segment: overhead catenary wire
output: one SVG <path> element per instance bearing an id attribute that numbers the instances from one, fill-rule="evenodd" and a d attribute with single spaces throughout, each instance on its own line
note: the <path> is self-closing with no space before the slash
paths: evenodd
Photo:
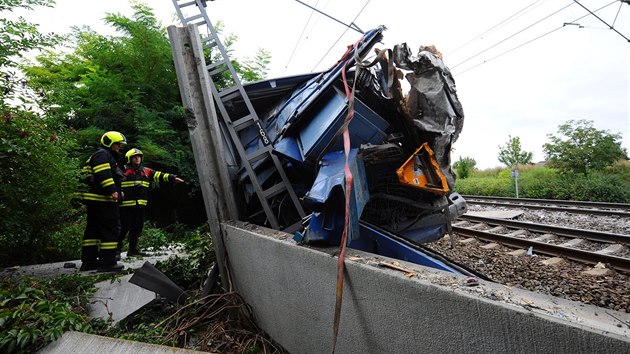
<path id="1" fill-rule="evenodd" d="M 311 70 L 312 73 L 317 67 L 331 51 L 335 46 L 347 32 L 349 28 L 348 26 L 341 34 L 337 40 L 332 44 L 328 50 L 321 58 L 313 67 Z M 372 0 L 367 0 L 363 7 L 361 9 L 357 14 L 352 21 L 353 24 L 362 13 L 370 2 Z"/>
<path id="2" fill-rule="evenodd" d="M 285 72 L 289 65 L 302 39 L 307 27 L 311 20 L 313 16 L 314 12 L 314 9 L 310 14 L 308 19 L 305 24 L 300 35 L 297 40 L 292 52 L 291 53 L 287 62 L 285 65 L 283 73 L 284 72 Z M 316 1 L 315 8 L 319 4 L 319 0 Z"/>
<path id="3" fill-rule="evenodd" d="M 621 8 L 623 5 L 623 0 L 622 2 L 621 0 L 620 5 L 618 9 L 612 24 L 614 26 L 615 23 L 619 15 Z"/>
<path id="4" fill-rule="evenodd" d="M 607 26 L 612 30 L 618 34 L 625 39 L 626 39 L 627 42 L 630 42 L 630 40 L 618 31 L 611 25 L 610 25 L 607 23 L 593 12 L 576 0 L 573 1 L 587 11 L 597 19 L 603 23 Z"/>
<path id="5" fill-rule="evenodd" d="M 501 53 L 495 56 L 481 62 L 463 71 L 453 74 L 456 75 L 460 75 L 477 67 L 506 54 L 519 48 L 535 41 L 546 36 L 563 28 L 568 24 L 571 24 L 584 18 L 589 16 L 591 14 L 586 14 L 568 23 L 564 23 L 563 25 L 556 28 L 521 44 Z M 613 4 L 619 0 L 614 0 L 614 1 L 595 10 L 594 12 L 597 12 Z"/>
<path id="6" fill-rule="evenodd" d="M 530 28 L 536 25 L 550 17 L 556 14 L 574 4 L 573 2 L 568 4 L 557 10 L 528 26 L 516 32 L 500 41 L 481 51 L 475 54 L 455 65 L 451 67 L 453 69 L 484 53 L 502 43 L 508 40 Z"/>
<path id="7" fill-rule="evenodd" d="M 476 40 L 484 36 L 509 23 L 527 12 L 526 10 L 531 10 L 532 6 L 540 2 L 542 0 L 536 0 L 520 10 L 498 23 L 482 33 L 472 38 L 464 43 L 453 50 L 444 54 L 447 56 L 452 54 Z"/>

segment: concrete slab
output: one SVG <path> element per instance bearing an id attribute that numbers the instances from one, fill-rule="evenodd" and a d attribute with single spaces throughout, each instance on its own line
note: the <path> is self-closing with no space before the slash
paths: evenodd
<path id="1" fill-rule="evenodd" d="M 40 350 L 38 354 L 74 354 L 97 353 L 122 354 L 192 354 L 209 353 L 178 348 L 118 339 L 77 332 L 66 332 L 61 338 Z"/>
<path id="2" fill-rule="evenodd" d="M 93 318 L 112 319 L 112 325 L 125 318 L 156 298 L 156 293 L 142 288 L 129 282 L 132 273 L 116 279 L 100 282 L 95 284 L 97 291 L 93 296 L 88 307 L 88 315 Z"/>
<path id="3" fill-rule="evenodd" d="M 549 266 L 560 264 L 566 261 L 562 258 L 558 257 L 554 257 L 542 261 L 543 264 Z"/>
<path id="4" fill-rule="evenodd" d="M 81 265 L 81 260 L 72 260 L 68 261 L 51 263 L 34 265 L 10 267 L 0 270 L 0 277 L 15 276 L 31 276 L 46 279 L 53 278 L 62 275 L 66 275 L 78 273 Z M 145 257 L 126 257 L 126 252 L 123 252 L 123 257 L 119 263 L 123 264 L 125 268 L 140 269 L 146 260 L 154 264 L 158 261 L 167 259 L 173 256 L 186 256 L 182 248 L 170 248 L 155 252 Z M 96 274 L 100 274 L 95 271 L 79 272 L 85 275 Z"/>
<path id="5" fill-rule="evenodd" d="M 516 256 L 523 256 L 527 254 L 527 250 L 523 249 L 519 249 L 508 253 L 509 255 Z"/>
<path id="6" fill-rule="evenodd" d="M 592 268 L 588 270 L 583 272 L 583 274 L 594 276 L 603 276 L 611 274 L 613 272 L 611 269 L 605 268 Z"/>
<path id="7" fill-rule="evenodd" d="M 626 248 L 624 245 L 617 244 L 613 244 L 597 252 L 597 253 L 606 254 L 612 254 L 619 253 L 627 249 Z"/>
<path id="8" fill-rule="evenodd" d="M 525 212 L 524 210 L 516 209 L 511 210 L 497 210 L 475 211 L 468 211 L 464 214 L 466 215 L 490 218 L 505 219 L 513 219 L 519 216 Z"/>
<path id="9" fill-rule="evenodd" d="M 482 246 L 481 247 L 481 248 L 486 249 L 494 249 L 498 247 L 499 245 L 496 243 L 490 243 L 486 244 Z"/>
<path id="10" fill-rule="evenodd" d="M 560 246 L 567 247 L 573 247 L 583 243 L 585 240 L 580 238 L 576 238 L 567 242 L 560 245 Z"/>
<path id="11" fill-rule="evenodd" d="M 497 226 L 491 229 L 487 230 L 487 232 L 494 233 L 501 232 L 505 230 L 506 229 L 502 226 Z"/>
<path id="12" fill-rule="evenodd" d="M 507 234 L 505 235 L 512 237 L 523 237 L 527 236 L 527 230 L 526 230 L 521 229 L 517 230 Z"/>
<path id="13" fill-rule="evenodd" d="M 348 248 L 344 269 L 343 303 L 336 351 L 340 353 L 607 353 L 630 353 L 630 328 L 620 321 L 630 320 L 630 314 L 610 310 L 481 280 L 477 286 L 467 286 L 466 278 L 397 260 L 403 271 L 381 266 L 382 262 L 392 262 L 389 258 Z M 259 326 L 290 353 L 316 353 L 331 352 L 332 328 L 336 298 L 337 256 L 316 248 L 297 245 L 290 235 L 244 223 L 229 222 L 223 224 L 226 249 L 230 257 L 232 279 L 235 289 L 250 306 Z"/>
<path id="14" fill-rule="evenodd" d="M 550 234 L 544 234 L 540 236 L 533 239 L 531 240 L 535 241 L 540 242 L 545 242 L 550 240 L 554 240 L 558 238 L 556 235 Z"/>

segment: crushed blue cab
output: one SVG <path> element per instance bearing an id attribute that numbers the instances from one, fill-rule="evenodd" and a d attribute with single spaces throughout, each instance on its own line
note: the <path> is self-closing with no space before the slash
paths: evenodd
<path id="1" fill-rule="evenodd" d="M 382 41 L 384 25 L 367 31 L 350 51 L 327 70 L 321 72 L 267 80 L 243 85 L 259 119 L 257 123 L 238 131 L 238 140 L 248 156 L 264 156 L 251 162 L 251 169 L 245 168 L 230 141 L 231 137 L 222 126 L 226 160 L 243 220 L 270 228 L 267 212 L 263 210 L 252 181 L 258 181 L 262 189 L 278 185 L 278 170 L 273 162 L 279 160 L 304 213 L 283 213 L 290 201 L 286 192 L 274 194 L 268 203 L 275 215 L 282 217 L 278 224 L 303 226 L 299 230 L 291 229 L 295 241 L 300 244 L 332 246 L 340 244 L 345 226 L 346 200 L 345 171 L 346 157 L 343 144 L 343 133 L 350 105 L 343 86 L 350 83 L 356 90 L 353 99 L 354 113 L 347 130 L 350 140 L 350 152 L 346 160 L 354 178 L 349 200 L 349 218 L 348 247 L 462 275 L 462 270 L 418 246 L 437 240 L 449 232 L 451 221 L 466 211 L 466 201 L 453 190 L 455 177 L 450 165 L 450 152 L 463 126 L 463 113 L 450 71 L 436 54 L 422 49 L 414 56 L 405 43 L 396 46 L 371 67 L 354 64 L 374 51 L 374 46 Z M 412 177 L 440 172 L 440 193 L 400 182 L 396 173 L 424 143 L 434 152 L 434 164 L 416 158 Z M 235 122 L 249 110 L 238 94 L 223 97 Z M 411 85 L 410 92 L 396 97 L 397 89 L 403 90 L 398 71 L 407 70 L 405 77 Z M 261 149 L 270 149 L 273 155 L 257 153 Z"/>

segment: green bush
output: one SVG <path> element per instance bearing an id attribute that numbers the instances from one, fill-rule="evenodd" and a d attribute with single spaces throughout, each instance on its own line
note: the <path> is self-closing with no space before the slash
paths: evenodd
<path id="1" fill-rule="evenodd" d="M 553 199 L 557 197 L 558 186 L 561 185 L 561 178 L 555 170 L 544 167 L 541 167 L 525 171 L 519 176 L 519 195 L 525 198 L 544 199 Z"/>
<path id="2" fill-rule="evenodd" d="M 202 229 L 198 229 L 188 235 L 192 236 L 185 244 L 186 255 L 182 257 L 178 256 L 157 263 L 156 266 L 159 269 L 179 286 L 185 289 L 199 288 L 205 279 L 208 271 L 215 261 L 215 256 L 212 241 L 210 234 Z"/>
<path id="3" fill-rule="evenodd" d="M 503 196 L 512 196 L 514 193 L 514 188 L 511 180 L 505 178 L 479 177 L 474 175 L 466 179 L 458 179 L 456 182 L 455 190 L 461 194 L 466 195 L 480 195 Z"/>
<path id="4" fill-rule="evenodd" d="M 139 248 L 146 250 L 157 250 L 164 246 L 168 245 L 172 240 L 172 238 L 167 231 L 156 227 L 150 222 L 145 222 L 145 225 L 138 241 Z"/>
<path id="5" fill-rule="evenodd" d="M 31 353 L 37 351 L 47 344 L 61 337 L 65 331 L 71 330 L 78 331 L 92 331 L 91 323 L 85 310 L 89 295 L 94 292 L 93 279 L 74 274 L 70 276 L 61 276 L 52 280 L 44 281 L 28 277 L 16 278 L 5 278 L 0 281 L 0 353 Z"/>
<path id="6" fill-rule="evenodd" d="M 39 256 L 40 262 L 45 263 L 56 262 L 68 260 L 79 259 L 81 254 L 82 241 L 86 220 L 86 216 L 82 211 L 82 209 L 78 209 L 73 212 L 82 213 L 81 215 L 76 216 L 75 220 L 64 225 L 57 231 L 52 232 L 46 240 L 45 243 L 44 253 Z"/>
<path id="7" fill-rule="evenodd" d="M 67 158 L 66 152 L 74 147 L 74 141 L 62 128 L 30 112 L 5 110 L 0 113 L 3 117 L 0 123 L 0 207 L 0 266 L 35 263 L 41 261 L 51 234 L 63 228 L 72 216 L 70 204 L 72 194 L 77 188 L 78 165 L 76 160 Z"/>
<path id="8" fill-rule="evenodd" d="M 592 201 L 603 202 L 630 203 L 630 163 L 622 161 L 609 168 L 599 171 L 593 171 L 588 177 L 572 174 L 559 174 L 557 170 L 548 167 L 532 166 L 519 166 L 519 196 L 525 198 Z M 478 195 L 508 197 L 515 197 L 515 181 L 510 174 L 510 169 L 494 169 L 483 171 L 477 171 L 470 177 L 466 179 L 457 179 L 455 190 L 464 195 Z"/>
<path id="9" fill-rule="evenodd" d="M 577 178 L 572 184 L 572 199 L 574 200 L 600 202 L 611 202 L 626 203 L 630 202 L 630 191 L 627 187 L 627 181 L 624 181 L 621 177 L 613 175 L 607 175 L 596 173 L 592 173 L 586 178 Z M 626 184 L 626 188 L 622 187 Z"/>

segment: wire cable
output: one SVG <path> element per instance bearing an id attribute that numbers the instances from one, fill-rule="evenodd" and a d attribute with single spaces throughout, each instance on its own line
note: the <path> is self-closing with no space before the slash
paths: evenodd
<path id="1" fill-rule="evenodd" d="M 603 23 L 607 26 L 612 30 L 618 34 L 625 39 L 626 39 L 627 42 L 630 42 L 630 40 L 618 31 L 612 26 L 607 23 L 593 12 L 580 3 L 576 0 L 573 1 L 587 11 L 597 19 Z"/>
<path id="2" fill-rule="evenodd" d="M 284 68 L 283 73 L 285 73 L 297 49 L 301 42 L 301 40 L 305 32 L 307 27 L 311 20 L 315 11 L 311 9 L 311 12 L 308 18 L 300 35 L 297 40 L 292 52 L 291 53 Z M 319 0 L 316 1 L 315 8 L 319 4 Z"/>
<path id="3" fill-rule="evenodd" d="M 620 2 L 620 4 L 619 9 L 618 9 L 612 24 L 613 27 L 617 19 L 620 12 L 622 5 L 623 7 L 623 2 Z"/>
<path id="4" fill-rule="evenodd" d="M 530 28 L 536 25 L 550 17 L 565 9 L 574 4 L 574 2 L 572 2 L 548 15 L 528 26 L 520 30 L 504 39 L 477 53 L 452 67 L 453 69 L 480 55 L 502 43 L 508 40 Z"/>
<path id="5" fill-rule="evenodd" d="M 535 38 L 510 49 L 486 60 L 465 70 L 453 75 L 460 75 L 477 67 L 497 58 L 506 54 L 523 46 L 533 42 L 554 32 L 565 27 L 566 27 L 567 22 L 561 26 Z M 597 9 L 593 12 L 597 12 L 613 4 L 619 0 L 614 0 L 614 1 Z M 582 19 L 589 16 L 591 14 L 586 14 L 570 22 L 573 23 Z"/>
<path id="6" fill-rule="evenodd" d="M 445 56 L 451 55 L 472 42 L 497 29 L 519 17 L 525 13 L 524 11 L 528 9 L 542 0 L 537 0 L 532 3 L 528 5 L 524 8 L 518 11 L 512 15 L 500 22 L 484 32 L 472 38 L 463 44 L 451 51 L 445 54 Z"/>
<path id="7" fill-rule="evenodd" d="M 346 28 L 339 37 L 330 47 L 328 50 L 322 57 L 314 66 L 311 70 L 311 72 L 315 71 L 315 69 L 324 59 L 331 51 L 337 43 L 341 40 L 348 30 L 350 28 Z M 363 7 L 361 9 L 355 17 L 351 23 L 354 23 L 356 20 L 361 14 L 370 2 L 372 0 L 367 0 Z"/>

